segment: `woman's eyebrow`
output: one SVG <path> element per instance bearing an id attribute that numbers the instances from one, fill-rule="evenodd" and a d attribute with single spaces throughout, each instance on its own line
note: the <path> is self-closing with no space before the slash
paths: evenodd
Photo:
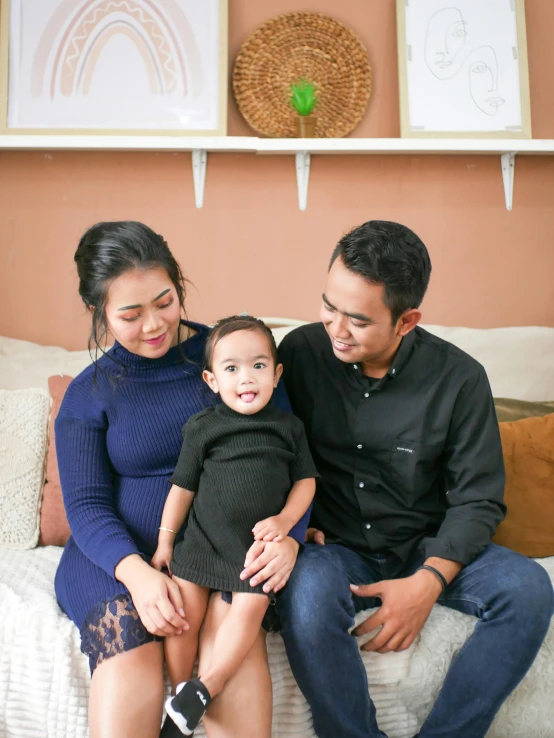
<path id="1" fill-rule="evenodd" d="M 117 310 L 119 311 L 123 311 L 131 309 L 135 309 L 139 308 L 143 306 L 142 304 L 137 304 L 135 305 L 131 305 L 122 307 Z M 152 300 L 152 303 L 156 302 L 159 299 L 171 291 L 171 288 L 167 288 L 167 289 L 163 291 L 156 297 Z"/>

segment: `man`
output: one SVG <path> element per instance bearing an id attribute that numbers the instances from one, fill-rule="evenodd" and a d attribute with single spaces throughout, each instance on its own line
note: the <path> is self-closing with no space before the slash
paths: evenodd
<path id="1" fill-rule="evenodd" d="M 362 649 L 382 653 L 407 649 L 422 628 L 435 602 L 479 618 L 473 634 L 452 664 L 439 697 L 421 729 L 420 738 L 475 738 L 484 736 L 500 706 L 529 669 L 546 635 L 553 609 L 553 588 L 545 571 L 535 562 L 490 542 L 505 513 L 502 451 L 492 397 L 484 368 L 459 349 L 417 327 L 431 269 L 428 252 L 419 238 L 407 228 L 393 222 L 369 221 L 342 238 L 333 253 L 321 309 L 321 322 L 296 329 L 280 344 L 286 386 L 294 412 L 304 421 L 319 474 L 309 540 L 278 602 L 282 632 L 293 673 L 312 710 L 315 731 L 319 738 L 373 738 L 386 735 L 379 730 L 357 642 L 349 633 L 356 611 L 380 605 L 378 610 L 354 631 L 356 636 L 381 628 Z"/>

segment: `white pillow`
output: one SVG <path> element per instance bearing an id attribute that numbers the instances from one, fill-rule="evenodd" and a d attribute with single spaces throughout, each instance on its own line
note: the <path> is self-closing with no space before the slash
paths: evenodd
<path id="1" fill-rule="evenodd" d="M 43 488 L 49 414 L 51 402 L 48 392 L 41 389 L 12 390 L 0 390 L 0 546 L 19 549 L 29 549 L 35 547 L 39 538 L 40 506 Z"/>
<path id="2" fill-rule="evenodd" d="M 426 330 L 455 345 L 470 355 L 482 364 L 486 370 L 494 398 L 511 398 L 533 402 L 550 401 L 554 400 L 554 328 L 548 327 L 529 326 L 482 329 L 433 325 L 422 325 Z"/>
<path id="3" fill-rule="evenodd" d="M 0 388 L 13 390 L 34 387 L 48 388 L 48 377 L 57 374 L 75 377 L 92 362 L 88 351 L 70 351 L 54 346 L 44 346 L 23 340 L 0 337 Z"/>

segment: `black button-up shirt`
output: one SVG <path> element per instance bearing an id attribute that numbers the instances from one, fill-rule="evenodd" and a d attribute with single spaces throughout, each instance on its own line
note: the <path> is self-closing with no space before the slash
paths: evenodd
<path id="1" fill-rule="evenodd" d="M 468 564 L 489 543 L 506 510 L 503 500 L 505 478 L 498 425 L 488 379 L 482 365 L 456 347 L 418 327 L 404 337 L 386 376 L 378 380 L 364 376 L 361 365 L 345 363 L 334 356 L 329 338 L 321 322 L 298 328 L 286 336 L 279 348 L 287 391 L 295 414 L 304 422 L 313 456 L 320 475 L 310 524 L 324 531 L 329 540 L 340 541 L 359 553 L 394 552 L 405 563 L 419 547 L 426 557 L 434 556 Z"/>

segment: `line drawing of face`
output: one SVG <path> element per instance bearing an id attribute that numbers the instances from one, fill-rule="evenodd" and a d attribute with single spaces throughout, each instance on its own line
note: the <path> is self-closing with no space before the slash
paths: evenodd
<path id="1" fill-rule="evenodd" d="M 498 85 L 499 79 L 498 60 L 494 49 L 490 46 L 485 46 L 475 49 L 469 58 L 475 58 L 469 63 L 468 70 L 470 93 L 474 102 L 481 111 L 490 116 L 495 115 L 498 111 L 499 107 L 505 103 L 505 99 L 498 94 Z"/>
<path id="2" fill-rule="evenodd" d="M 468 34 L 465 21 L 460 10 L 454 6 L 440 10 L 432 15 L 427 24 L 425 40 L 425 58 L 427 66 L 434 76 L 439 79 L 445 79 L 450 77 L 458 71 L 459 67 L 456 63 L 456 58 L 465 46 Z"/>
<path id="3" fill-rule="evenodd" d="M 474 47 L 470 45 L 471 31 L 460 10 L 455 7 L 448 7 L 435 12 L 429 19 L 427 23 L 424 52 L 426 65 L 435 78 L 444 81 L 454 78 L 467 63 L 469 93 L 472 101 L 480 111 L 490 116 L 496 115 L 499 109 L 506 101 L 498 92 L 500 73 L 498 59 L 494 48 L 489 45 Z"/>

